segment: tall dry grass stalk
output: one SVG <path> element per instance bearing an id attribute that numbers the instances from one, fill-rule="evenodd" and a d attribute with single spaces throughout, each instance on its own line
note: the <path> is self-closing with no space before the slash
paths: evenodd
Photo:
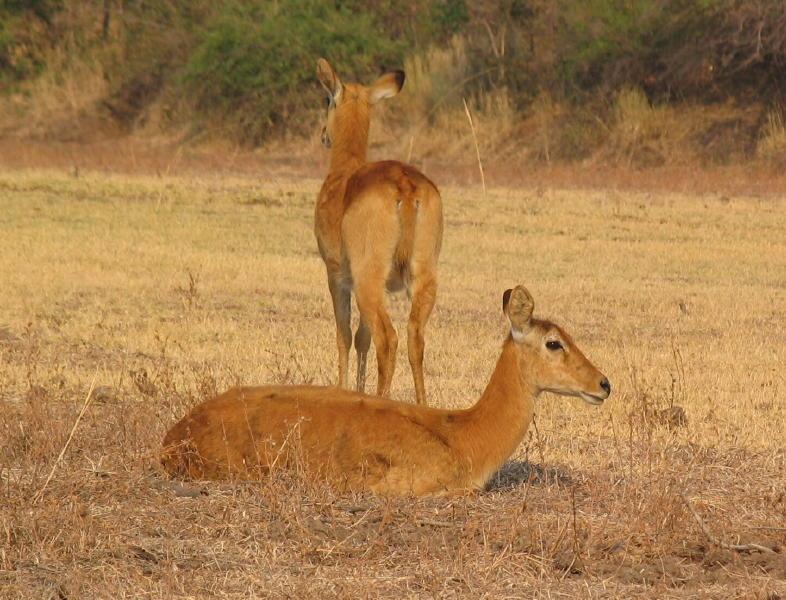
<path id="1" fill-rule="evenodd" d="M 464 108 L 471 132 L 476 153 L 477 162 L 480 175 L 483 193 L 484 198 L 486 195 L 486 182 L 477 137 L 471 114 L 465 99 L 462 99 Z"/>
<path id="2" fill-rule="evenodd" d="M 80 422 L 88 409 L 93 398 L 93 392 L 96 379 L 98 375 L 97 369 L 86 395 L 81 409 L 60 452 L 54 462 L 48 476 L 39 490 L 32 499 L 33 504 L 36 504 L 43 496 L 54 474 L 57 467 L 62 460 L 72 440 Z"/>

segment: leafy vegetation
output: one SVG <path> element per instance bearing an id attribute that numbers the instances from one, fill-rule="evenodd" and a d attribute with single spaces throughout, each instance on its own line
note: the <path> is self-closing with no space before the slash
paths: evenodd
<path id="1" fill-rule="evenodd" d="M 376 72 L 381 63 L 400 64 L 402 45 L 379 34 L 370 13 L 355 12 L 346 7 L 336 8 L 318 0 L 294 0 L 286 3 L 263 3 L 233 2 L 225 4 L 206 30 L 185 65 L 184 82 L 195 94 L 199 113 L 206 117 L 216 113 L 234 123 L 244 141 L 257 142 L 263 140 L 271 129 L 278 125 L 291 125 L 296 117 L 314 105 L 313 98 L 306 93 L 314 86 L 314 58 L 326 54 L 341 72 L 349 71 L 367 77 Z"/>
<path id="2" fill-rule="evenodd" d="M 327 55 L 348 78 L 368 79 L 385 67 L 416 65 L 421 89 L 432 95 L 420 103 L 424 112 L 415 117 L 434 123 L 436 113 L 467 98 L 475 108 L 495 104 L 484 97 L 501 98 L 525 120 L 546 107 L 562 116 L 558 119 L 537 117 L 534 123 L 546 123 L 556 137 L 534 155 L 572 159 L 594 152 L 601 138 L 614 127 L 621 91 L 636 90 L 657 115 L 659 106 L 705 105 L 755 107 L 760 116 L 748 124 L 746 152 L 752 156 L 769 114 L 781 114 L 786 99 L 786 3 L 738 0 L 589 0 L 585 2 L 534 0 L 479 1 L 439 0 L 413 4 L 397 0 L 231 0 L 219 4 L 205 0 L 0 0 L 0 91 L 33 94 L 31 84 L 51 69 L 59 76 L 68 62 L 100 65 L 94 76 L 108 83 L 105 99 L 86 98 L 83 111 L 108 110 L 112 119 L 130 129 L 145 121 L 154 106 L 164 128 L 177 125 L 255 146 L 284 132 L 300 134 L 318 108 L 314 58 Z"/>

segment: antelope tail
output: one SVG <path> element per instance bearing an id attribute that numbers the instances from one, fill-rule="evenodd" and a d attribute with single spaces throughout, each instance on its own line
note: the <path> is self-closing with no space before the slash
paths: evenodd
<path id="1" fill-rule="evenodd" d="M 401 265 L 406 265 L 412 255 L 413 249 L 419 201 L 415 196 L 417 188 L 409 178 L 402 172 L 396 183 L 398 188 L 398 208 L 401 231 L 396 254 L 396 261 Z"/>

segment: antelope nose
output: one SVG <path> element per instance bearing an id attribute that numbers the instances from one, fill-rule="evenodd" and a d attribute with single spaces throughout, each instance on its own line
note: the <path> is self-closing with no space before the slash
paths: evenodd
<path id="1" fill-rule="evenodd" d="M 611 386 L 609 381 L 605 376 L 600 382 L 600 387 L 607 393 L 607 397 L 610 394 L 611 390 Z"/>

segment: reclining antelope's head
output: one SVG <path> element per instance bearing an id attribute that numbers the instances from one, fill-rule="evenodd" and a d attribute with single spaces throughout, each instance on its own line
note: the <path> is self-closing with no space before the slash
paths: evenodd
<path id="1" fill-rule="evenodd" d="M 503 309 L 510 322 L 512 338 L 518 352 L 520 370 L 525 383 L 534 387 L 533 391 L 536 395 L 542 391 L 549 391 L 557 394 L 580 397 L 590 404 L 599 405 L 610 395 L 611 387 L 608 380 L 584 355 L 569 336 L 558 326 L 548 321 L 532 318 L 534 302 L 529 292 L 521 285 L 503 294 Z"/>
<path id="2" fill-rule="evenodd" d="M 322 143 L 329 149 L 341 133 L 352 133 L 346 129 L 353 126 L 367 137 L 370 112 L 370 107 L 383 99 L 395 96 L 403 87 L 405 76 L 404 71 L 395 71 L 382 75 L 370 86 L 364 86 L 359 84 L 343 83 L 330 64 L 323 58 L 319 58 L 317 65 L 317 77 L 326 91 L 327 120 L 322 132 Z"/>

